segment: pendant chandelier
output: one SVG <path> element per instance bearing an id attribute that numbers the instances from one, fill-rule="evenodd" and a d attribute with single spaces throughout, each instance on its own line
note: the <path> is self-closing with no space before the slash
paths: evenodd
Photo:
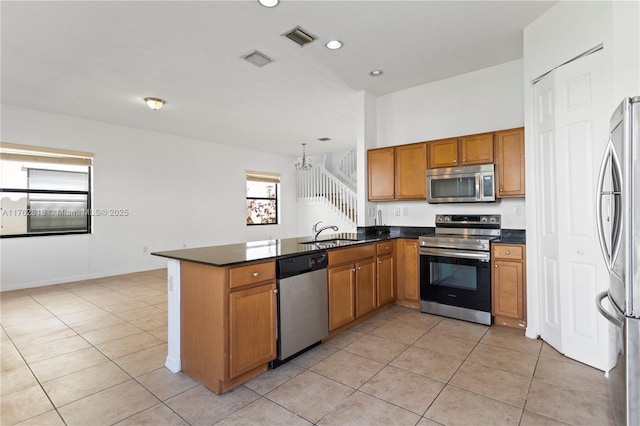
<path id="1" fill-rule="evenodd" d="M 304 170 L 302 171 L 308 170 L 312 168 L 311 161 L 306 159 L 306 154 L 305 149 L 306 143 L 302 143 L 303 151 L 302 157 L 300 162 L 297 162 L 295 165 L 296 170 Z"/>

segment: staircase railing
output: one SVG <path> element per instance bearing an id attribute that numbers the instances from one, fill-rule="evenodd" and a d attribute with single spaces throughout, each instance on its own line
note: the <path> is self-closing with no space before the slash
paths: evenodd
<path id="1" fill-rule="evenodd" d="M 319 202 L 323 202 L 327 203 L 340 214 L 350 221 L 355 223 L 357 218 L 357 200 L 356 193 L 332 174 L 325 169 L 324 165 L 315 163 L 311 169 L 297 172 L 297 196 L 298 200 L 304 199 Z"/>
<path id="2" fill-rule="evenodd" d="M 341 180 L 346 181 L 347 184 L 354 188 L 356 187 L 357 165 L 357 155 L 355 149 L 348 152 L 340 161 L 338 165 L 337 174 Z"/>

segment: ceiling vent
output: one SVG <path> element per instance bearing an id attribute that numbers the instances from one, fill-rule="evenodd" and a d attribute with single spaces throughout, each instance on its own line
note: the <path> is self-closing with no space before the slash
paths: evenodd
<path id="1" fill-rule="evenodd" d="M 304 46 L 312 42 L 318 38 L 316 37 L 300 27 L 299 25 L 293 29 L 281 35 L 291 40 L 300 46 Z"/>
<path id="2" fill-rule="evenodd" d="M 259 67 L 262 67 L 274 61 L 274 60 L 270 58 L 264 54 L 256 50 L 246 55 L 242 56 L 242 58 L 255 65 Z"/>

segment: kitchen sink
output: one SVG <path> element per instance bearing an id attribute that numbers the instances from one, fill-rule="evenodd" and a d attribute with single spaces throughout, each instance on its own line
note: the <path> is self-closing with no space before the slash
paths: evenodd
<path id="1" fill-rule="evenodd" d="M 360 241 L 356 239 L 335 238 L 337 239 L 330 239 L 324 240 L 312 241 L 298 242 L 302 245 L 313 246 L 320 248 L 330 248 L 342 246 L 346 245 L 350 245 L 352 243 Z"/>

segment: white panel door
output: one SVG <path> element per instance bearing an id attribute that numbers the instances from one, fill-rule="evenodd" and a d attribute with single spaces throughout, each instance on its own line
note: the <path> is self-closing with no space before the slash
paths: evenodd
<path id="1" fill-rule="evenodd" d="M 607 370 L 607 323 L 597 312 L 595 302 L 596 294 L 607 287 L 608 275 L 598 242 L 595 214 L 596 210 L 596 183 L 602 153 L 606 144 L 607 118 L 603 111 L 604 99 L 603 52 L 598 51 L 559 67 L 534 85 L 535 119 L 537 195 L 538 247 L 540 290 L 541 337 L 560 352 L 574 359 L 603 370 Z"/>
<path id="2" fill-rule="evenodd" d="M 556 138 L 558 173 L 558 248 L 562 264 L 559 270 L 563 353 L 570 357 L 603 370 L 607 368 L 607 325 L 605 319 L 598 314 L 595 303 L 596 294 L 608 286 L 608 275 L 599 244 L 596 225 L 596 184 L 601 158 L 607 139 L 607 118 L 603 111 L 604 101 L 603 52 L 599 51 L 564 65 L 555 71 L 556 103 Z"/>
<path id="3" fill-rule="evenodd" d="M 539 234 L 538 239 L 539 275 L 541 332 L 542 338 L 562 353 L 562 344 L 559 277 L 559 248 L 558 225 L 557 165 L 555 133 L 556 120 L 555 112 L 554 73 L 550 73 L 537 82 L 534 87 L 535 118 L 535 127 L 534 132 L 536 151 L 536 174 L 538 193 L 536 202 Z"/>

